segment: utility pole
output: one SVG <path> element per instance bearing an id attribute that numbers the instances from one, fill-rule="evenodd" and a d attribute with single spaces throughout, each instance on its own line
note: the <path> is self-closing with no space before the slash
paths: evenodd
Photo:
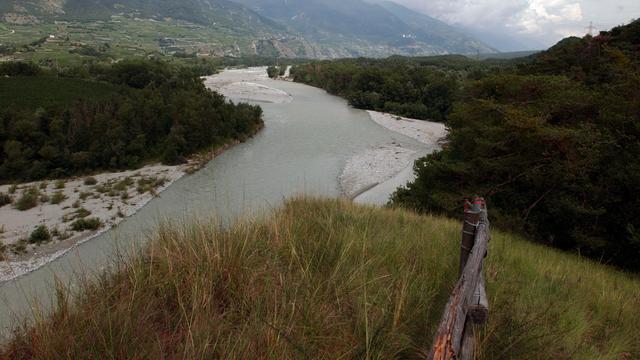
<path id="1" fill-rule="evenodd" d="M 593 22 L 590 22 L 590 25 L 585 29 L 589 32 L 586 33 L 591 36 L 593 36 L 594 32 L 596 29 L 593 24 Z"/>

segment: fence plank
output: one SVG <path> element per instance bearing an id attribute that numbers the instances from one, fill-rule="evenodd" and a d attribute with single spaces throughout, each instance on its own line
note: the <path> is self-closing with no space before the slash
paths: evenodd
<path id="1" fill-rule="evenodd" d="M 489 229 L 489 224 L 486 209 L 483 209 L 480 215 L 479 223 L 476 230 L 474 245 L 470 253 L 461 276 L 452 293 L 447 304 L 436 334 L 433 347 L 428 359 L 437 360 L 449 360 L 454 359 L 459 356 L 462 343 L 462 338 L 466 323 L 467 315 L 473 303 L 476 291 L 482 278 L 482 264 L 487 251 L 488 242 L 490 238 Z"/>
<path id="2" fill-rule="evenodd" d="M 473 360 L 475 355 L 475 329 L 471 321 L 467 321 L 464 331 L 464 333 L 460 353 L 459 360 Z"/>
<path id="3" fill-rule="evenodd" d="M 476 288 L 474 292 L 474 297 L 471 305 L 469 311 L 469 316 L 472 321 L 476 324 L 483 324 L 488 321 L 489 313 L 489 308 L 488 299 L 486 293 L 484 276 L 485 275 L 481 274 L 480 279 Z"/>

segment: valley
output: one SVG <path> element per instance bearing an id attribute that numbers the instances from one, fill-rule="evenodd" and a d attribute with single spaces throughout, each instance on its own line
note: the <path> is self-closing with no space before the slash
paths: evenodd
<path id="1" fill-rule="evenodd" d="M 618 14 L 634 6 L 525 1 L 521 7 L 488 2 L 428 3 L 400 0 L 4 0 L 0 6 L 0 359 L 340 359 L 547 359 L 640 359 L 640 324 L 634 315 L 640 305 L 640 194 L 640 22 Z M 501 53 L 471 33 L 508 42 L 558 41 L 546 50 Z M 577 30 L 586 16 L 623 22 L 607 31 Z"/>
<path id="2" fill-rule="evenodd" d="M 381 178 L 369 175 L 367 167 L 379 168 L 386 172 L 382 179 L 392 179 L 397 175 L 403 176 L 396 180 L 402 185 L 411 179 L 402 169 L 410 169 L 414 159 L 437 149 L 437 137 L 443 135 L 444 127 L 439 123 L 438 135 L 428 141 L 420 142 L 379 125 L 365 111 L 349 108 L 345 101 L 312 87 L 285 81 L 267 79 L 265 67 L 225 71 L 204 81 L 211 88 L 218 89 L 232 100 L 258 101 L 264 112 L 265 127 L 253 138 L 226 151 L 193 174 L 182 176 L 179 167 L 166 174 L 161 167 L 155 176 L 168 179 L 153 195 L 143 194 L 125 200 L 129 205 L 122 204 L 121 191 L 115 199 L 101 194 L 94 189 L 104 183 L 100 176 L 96 176 L 97 185 L 88 186 L 90 193 L 86 200 L 91 204 L 94 194 L 105 198 L 98 202 L 102 208 L 113 201 L 112 212 L 116 214 L 119 205 L 127 216 L 112 218 L 110 212 L 105 221 L 105 227 L 97 233 L 85 233 L 91 240 L 53 242 L 50 246 L 62 251 L 46 252 L 47 244 L 32 248 L 39 254 L 27 261 L 4 262 L 3 280 L 14 279 L 0 284 L 0 301 L 7 304 L 0 316 L 5 331 L 10 328 L 11 314 L 25 312 L 29 297 L 48 298 L 49 290 L 46 285 L 54 272 L 59 279 L 72 283 L 75 271 L 85 271 L 88 263 L 92 269 L 103 269 L 121 249 L 142 248 L 146 245 L 146 237 L 140 236 L 164 219 L 177 219 L 209 213 L 223 223 L 230 223 L 240 216 L 260 216 L 277 206 L 283 198 L 302 193 L 336 197 L 348 195 L 340 178 L 349 161 L 376 148 L 394 146 L 414 153 L 399 164 L 393 151 L 364 166 L 360 163 L 353 170 L 361 179 L 358 186 L 369 190 L 358 195 L 368 203 L 384 205 L 395 188 L 377 184 Z M 75 189 L 83 182 L 82 178 L 68 184 L 69 198 L 55 212 L 72 202 L 71 198 L 87 190 Z M 277 90 L 275 97 L 266 97 L 261 89 L 251 84 L 258 84 L 265 88 Z M 127 193 L 136 194 L 137 178 L 133 177 Z M 280 91 L 290 95 L 292 101 L 280 102 Z M 388 163 L 395 163 L 396 168 L 388 167 Z M 245 90 L 238 96 L 238 88 Z M 16 289 L 30 289 L 25 293 Z M 2 211 L 18 211 L 8 208 Z M 52 188 L 56 182 L 49 182 Z"/>
<path id="3" fill-rule="evenodd" d="M 187 1 L 175 7 L 154 0 L 157 4 L 145 4 L 133 0 L 117 3 L 107 0 L 101 0 L 94 4 L 83 4 L 83 0 L 76 0 L 53 7 L 34 1 L 32 7 L 23 7 L 11 1 L 0 9 L 0 26 L 11 28 L 10 37 L 0 37 L 0 55 L 3 60 L 18 59 L 34 61 L 45 64 L 49 62 L 78 63 L 88 59 L 117 61 L 132 56 L 150 56 L 174 58 L 203 57 L 207 58 L 255 56 L 269 58 L 337 58 L 362 56 L 384 57 L 396 54 L 413 56 L 455 53 L 475 54 L 497 52 L 492 48 L 454 28 L 424 15 L 413 13 L 408 9 L 386 3 L 370 6 L 359 0 L 349 0 L 340 5 L 333 2 L 319 2 L 311 6 L 299 1 L 290 3 L 277 1 L 268 4 L 245 1 L 234 2 L 217 0 Z M 375 23 L 375 28 L 362 26 L 362 22 Z M 302 19 L 311 27 L 298 24 L 295 18 Z M 422 27 L 421 22 L 428 23 L 428 35 Z M 360 14 L 356 9 L 368 9 Z M 376 36 L 366 35 L 375 31 Z"/>

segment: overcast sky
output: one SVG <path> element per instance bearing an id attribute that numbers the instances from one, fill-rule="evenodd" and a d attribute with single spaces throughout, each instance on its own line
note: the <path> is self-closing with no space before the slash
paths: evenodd
<path id="1" fill-rule="evenodd" d="M 640 18 L 640 0 L 391 0 L 452 24 L 461 25 L 465 27 L 478 30 L 498 32 L 505 31 L 514 36 L 523 39 L 529 39 L 547 46 L 552 45 L 566 36 L 574 35 L 583 36 L 586 32 L 586 28 L 591 21 L 598 30 L 607 30 L 611 27 L 625 23 L 634 18 Z"/>

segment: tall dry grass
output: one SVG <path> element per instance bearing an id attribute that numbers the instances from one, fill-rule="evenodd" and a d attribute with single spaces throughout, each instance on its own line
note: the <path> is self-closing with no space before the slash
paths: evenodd
<path id="1" fill-rule="evenodd" d="M 61 288 L 56 310 L 17 330 L 14 339 L 0 350 L 0 357 L 20 359 L 212 359 L 360 359 L 423 358 L 457 274 L 460 222 L 429 216 L 420 216 L 401 210 L 385 210 L 356 206 L 346 201 L 299 198 L 288 201 L 283 208 L 264 220 L 242 223 L 223 229 L 213 223 L 202 222 L 180 226 L 167 224 L 159 228 L 155 239 L 144 253 L 131 260 L 118 262 L 114 270 L 97 280 L 86 282 L 74 296 Z M 640 359 L 637 313 L 640 304 L 638 279 L 575 257 L 540 247 L 495 231 L 486 268 L 491 308 L 489 324 L 478 332 L 479 359 Z"/>

